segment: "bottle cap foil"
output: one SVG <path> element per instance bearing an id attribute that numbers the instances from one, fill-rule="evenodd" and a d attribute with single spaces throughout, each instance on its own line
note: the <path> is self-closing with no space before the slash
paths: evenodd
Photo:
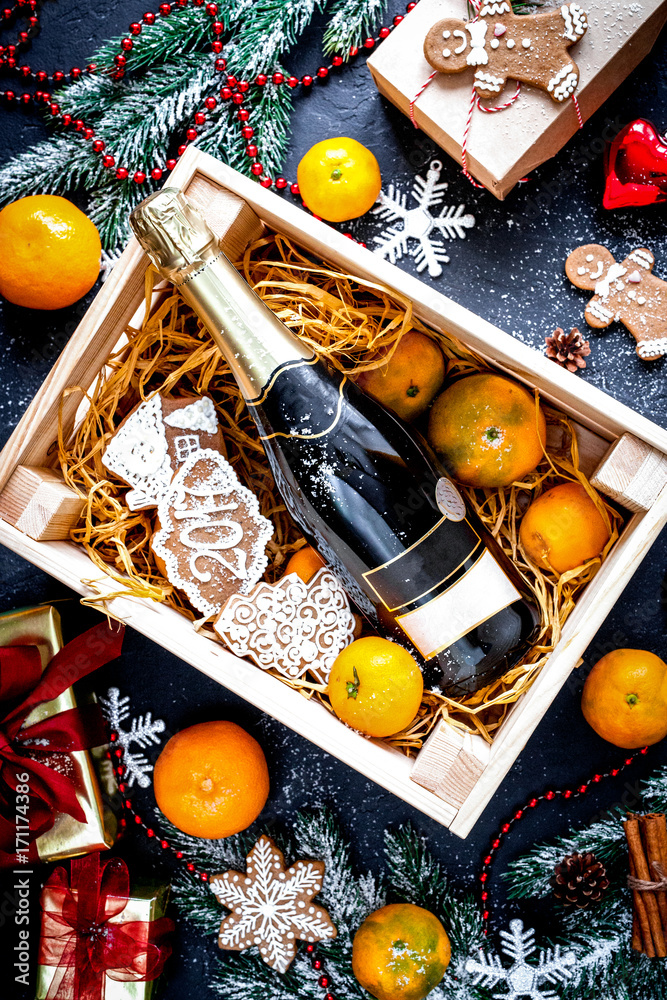
<path id="1" fill-rule="evenodd" d="M 192 207 L 184 195 L 176 188 L 166 187 L 152 194 L 137 206 L 130 216 L 130 224 L 139 242 L 157 270 L 176 285 L 180 285 L 221 253 L 216 237 L 200 214 Z"/>

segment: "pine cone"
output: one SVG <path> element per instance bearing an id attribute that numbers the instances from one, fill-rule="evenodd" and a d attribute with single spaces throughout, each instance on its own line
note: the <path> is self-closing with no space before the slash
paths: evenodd
<path id="1" fill-rule="evenodd" d="M 586 367 L 585 357 L 589 356 L 591 352 L 589 341 L 583 339 L 579 329 L 575 327 L 567 335 L 562 328 L 557 328 L 551 336 L 546 336 L 546 351 L 547 357 L 564 367 L 573 372 Z"/>
<path id="2" fill-rule="evenodd" d="M 554 895 L 564 906 L 582 909 L 600 901 L 610 884 L 604 866 L 592 852 L 581 854 L 575 852 L 562 860 L 554 869 L 555 873 L 551 880 Z"/>

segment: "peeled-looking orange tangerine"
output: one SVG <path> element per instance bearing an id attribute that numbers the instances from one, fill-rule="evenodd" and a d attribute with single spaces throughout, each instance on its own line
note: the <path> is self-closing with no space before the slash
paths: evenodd
<path id="1" fill-rule="evenodd" d="M 428 431 L 429 441 L 453 477 L 461 483 L 477 487 L 499 487 L 520 481 L 535 469 L 543 456 L 543 446 L 546 441 L 546 421 L 532 394 L 516 382 L 492 373 L 480 373 L 457 380 L 438 396 L 431 408 Z"/>

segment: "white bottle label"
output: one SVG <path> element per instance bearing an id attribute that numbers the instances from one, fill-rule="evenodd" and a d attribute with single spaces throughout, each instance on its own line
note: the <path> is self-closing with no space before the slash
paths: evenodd
<path id="1" fill-rule="evenodd" d="M 426 604 L 413 611 L 397 616 L 396 620 L 426 661 L 436 655 L 504 608 L 521 599 L 521 595 L 489 551 L 485 549 L 480 557 L 470 569 L 445 591 Z"/>

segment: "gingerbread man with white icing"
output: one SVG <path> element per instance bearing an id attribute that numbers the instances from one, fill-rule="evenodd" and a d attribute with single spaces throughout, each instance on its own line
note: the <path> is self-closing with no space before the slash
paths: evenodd
<path id="1" fill-rule="evenodd" d="M 568 256 L 565 267 L 567 276 L 576 287 L 595 292 L 594 296 L 586 306 L 585 317 L 588 325 L 599 330 L 605 328 L 615 321 L 621 321 L 637 341 L 636 353 L 644 360 L 654 360 L 667 354 L 667 282 L 651 274 L 655 258 L 650 250 L 643 248 L 634 249 L 621 263 L 617 263 L 610 251 L 601 245 L 591 244 L 577 248 Z"/>
<path id="2" fill-rule="evenodd" d="M 577 3 L 567 3 L 552 11 L 520 16 L 514 14 L 509 0 L 488 3 L 483 0 L 479 14 L 472 22 L 447 17 L 436 23 L 427 34 L 424 45 L 425 58 L 434 69 L 443 73 L 459 73 L 471 66 L 474 70 L 474 87 L 480 98 L 496 97 L 504 88 L 509 78 L 532 85 L 546 91 L 556 103 L 560 103 L 570 98 L 575 92 L 579 79 L 579 70 L 570 55 L 569 48 L 585 34 L 588 26 L 587 15 Z"/>

